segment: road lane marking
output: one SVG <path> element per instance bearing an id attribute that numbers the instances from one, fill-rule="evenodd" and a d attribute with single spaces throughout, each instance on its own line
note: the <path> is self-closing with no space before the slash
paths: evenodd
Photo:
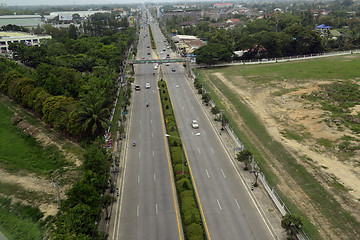
<path id="1" fill-rule="evenodd" d="M 151 125 L 152 124 L 152 120 L 150 120 Z"/>
<path id="2" fill-rule="evenodd" d="M 157 202 L 155 205 L 156 215 L 158 215 L 158 211 Z"/>
<path id="3" fill-rule="evenodd" d="M 222 210 L 221 206 L 218 199 L 217 198 L 217 202 L 220 210 Z"/>
<path id="4" fill-rule="evenodd" d="M 199 147 L 198 150 L 199 154 L 201 154 Z"/>
<path id="5" fill-rule="evenodd" d="M 207 169 L 206 168 L 206 172 L 208 179 L 210 177 Z"/>
<path id="6" fill-rule="evenodd" d="M 140 175 L 138 175 L 138 184 L 140 181 Z"/>
<path id="7" fill-rule="evenodd" d="M 197 188 L 191 167 L 190 162 L 189 163 L 185 145 L 183 145 L 184 148 L 185 158 L 189 168 L 190 174 L 194 187 L 195 192 L 198 202 L 200 208 L 201 216 L 202 214 L 205 230 L 209 240 L 211 240 L 211 238 L 207 224 L 206 218 L 204 214 L 202 206 L 200 197 L 199 196 Z M 166 149 L 168 156 L 167 154 L 169 167 L 169 172 L 171 172 L 170 169 L 170 164 L 168 148 Z M 179 223 L 178 221 L 178 225 L 180 240 L 182 240 L 181 239 Z M 163 129 L 165 133 L 165 130 L 164 121 L 162 121 Z M 164 72 L 163 68 L 162 67 L 165 82 L 167 82 Z M 171 95 L 169 90 L 169 96 L 171 100 Z M 160 96 L 158 92 L 158 97 L 160 102 Z M 177 123 L 178 125 L 178 122 L 175 117 L 176 124 Z M 166 142 L 166 138 L 164 134 L 164 139 Z M 174 203 L 175 201 L 175 196 L 173 192 L 174 198 Z M 178 213 L 176 210 L 176 214 L 178 217 Z M 163 116 L 161 112 L 161 114 L 163 120 Z M 161 106 L 159 102 L 160 107 L 161 109 Z M 172 177 L 171 173 L 170 174 Z M 173 189 L 173 184 L 172 187 Z"/>
<path id="8" fill-rule="evenodd" d="M 156 180 L 156 174 L 154 172 L 154 183 Z"/>
<path id="9" fill-rule="evenodd" d="M 222 175 L 223 173 L 224 178 L 226 178 L 225 173 L 224 175 L 223 169 L 221 169 Z"/>
<path id="10" fill-rule="evenodd" d="M 141 119 L 139 124 L 141 125 Z"/>
<path id="11" fill-rule="evenodd" d="M 212 147 L 211 146 L 211 151 L 212 151 L 214 155 L 215 153 Z"/>
<path id="12" fill-rule="evenodd" d="M 152 152 L 152 156 L 154 157 L 154 149 Z"/>
<path id="13" fill-rule="evenodd" d="M 139 215 L 139 205 L 137 205 L 137 218 Z"/>
<path id="14" fill-rule="evenodd" d="M 172 189 L 173 201 L 176 217 L 178 230 L 179 238 L 179 240 L 182 240 L 182 235 L 183 237 L 182 230 L 182 229 L 180 225 L 181 221 L 179 215 L 178 207 L 177 203 L 177 198 L 175 195 L 175 189 L 174 185 L 175 185 L 174 178 L 171 166 L 169 148 L 168 143 L 166 138 L 165 133 L 163 136 L 165 144 L 166 154 L 168 164 L 168 168 L 170 179 L 171 184 L 170 184 Z M 164 117 L 162 111 L 160 111 L 160 115 L 162 120 L 161 122 L 163 131 L 163 133 L 167 132 L 165 130 Z M 157 91 L 158 100 L 159 108 L 162 109 L 160 95 L 159 91 Z M 161 68 L 162 70 L 165 81 L 166 81 L 166 78 L 165 73 L 163 68 Z M 205 222 L 205 226 L 207 230 L 207 226 Z"/>
<path id="15" fill-rule="evenodd" d="M 140 158 L 140 151 L 139 153 L 139 160 Z"/>
<path id="16" fill-rule="evenodd" d="M 238 208 L 240 209 L 240 207 L 236 198 L 235 197 L 235 201 Z"/>

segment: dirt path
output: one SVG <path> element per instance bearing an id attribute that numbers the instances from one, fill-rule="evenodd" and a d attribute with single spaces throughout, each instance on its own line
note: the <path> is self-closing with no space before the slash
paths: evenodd
<path id="1" fill-rule="evenodd" d="M 360 197 L 360 177 L 359 170 L 349 165 L 339 162 L 334 155 L 326 154 L 311 146 L 302 144 L 294 140 L 290 140 L 282 136 L 281 132 L 285 131 L 289 127 L 293 128 L 297 126 L 300 130 L 305 127 L 307 131 L 319 138 L 331 139 L 335 139 L 340 136 L 338 132 L 334 131 L 318 120 L 323 113 L 323 111 L 317 108 L 306 108 L 299 102 L 297 97 L 305 92 L 314 90 L 317 87 L 310 84 L 303 85 L 301 89 L 285 95 L 277 97 L 272 96 L 277 89 L 268 87 L 266 88 L 260 88 L 253 85 L 245 79 L 237 77 L 234 82 L 227 79 L 220 73 L 214 73 L 215 76 L 236 93 L 239 99 L 248 105 L 257 115 L 263 123 L 266 128 L 273 139 L 283 144 L 296 159 L 299 163 L 304 165 L 309 169 L 309 164 L 305 164 L 299 157 L 306 156 L 312 159 L 311 165 L 321 166 L 314 169 L 309 170 L 314 176 L 318 175 L 318 171 L 322 171 L 324 175 L 319 178 L 320 182 L 324 183 L 324 179 L 328 178 L 333 175 L 342 183 L 347 187 L 351 189 L 352 197 L 356 198 Z M 277 160 L 262 144 L 261 142 L 241 120 L 233 106 L 223 94 L 214 85 L 210 83 L 225 106 L 237 121 L 237 124 L 244 130 L 243 133 L 256 144 L 271 167 L 273 172 L 278 176 L 280 183 L 278 186 L 282 192 L 286 193 L 291 199 L 309 218 L 309 220 L 317 226 L 323 239 L 335 239 L 331 226 L 324 217 L 318 215 L 314 217 L 314 212 L 317 212 L 316 207 L 311 203 L 310 199 L 301 189 L 287 172 L 282 169 L 282 165 Z M 295 87 L 288 84 L 288 88 Z M 359 217 L 358 212 L 354 216 Z M 346 134 L 352 134 L 347 131 Z"/>

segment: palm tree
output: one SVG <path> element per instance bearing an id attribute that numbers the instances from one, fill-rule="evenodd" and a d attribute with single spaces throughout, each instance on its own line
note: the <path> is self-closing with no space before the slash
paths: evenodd
<path id="1" fill-rule="evenodd" d="M 84 133 L 85 137 L 91 135 L 96 136 L 103 132 L 107 127 L 109 123 L 110 109 L 106 107 L 105 102 L 99 93 L 95 93 L 90 94 L 81 102 L 81 106 L 78 113 L 78 120 L 80 131 Z"/>

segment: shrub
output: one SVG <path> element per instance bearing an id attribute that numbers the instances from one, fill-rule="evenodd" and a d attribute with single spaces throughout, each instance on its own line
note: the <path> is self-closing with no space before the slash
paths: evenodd
<path id="1" fill-rule="evenodd" d="M 173 164 L 177 164 L 182 163 L 183 158 L 185 158 L 185 155 L 184 157 L 182 151 L 181 146 L 173 146 L 170 151 L 171 153 L 172 162 Z"/>
<path id="2" fill-rule="evenodd" d="M 183 215 L 184 224 L 189 225 L 193 223 L 201 223 L 201 216 L 199 211 L 197 207 L 196 200 L 192 190 L 188 190 L 183 192 L 185 194 L 180 194 L 181 196 L 181 211 Z"/>
<path id="3" fill-rule="evenodd" d="M 193 190 L 193 187 L 191 182 L 190 179 L 186 178 L 184 178 L 180 179 L 176 184 L 176 187 L 178 191 L 178 192 L 182 193 L 181 192 L 189 190 Z"/>
<path id="4" fill-rule="evenodd" d="M 204 238 L 204 233 L 203 229 L 200 224 L 194 223 L 192 223 L 186 230 L 187 235 L 189 240 L 203 240 Z"/>
<path id="5" fill-rule="evenodd" d="M 174 167 L 174 173 L 176 180 L 176 181 L 184 177 L 190 177 L 188 167 L 184 165 L 184 166 L 181 164 L 176 164 Z M 184 169 L 184 173 L 182 172 Z M 185 163 L 185 160 L 184 161 Z"/>

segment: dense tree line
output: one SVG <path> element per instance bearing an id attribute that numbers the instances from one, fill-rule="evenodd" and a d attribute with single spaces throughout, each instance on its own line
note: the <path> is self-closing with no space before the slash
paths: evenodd
<path id="1" fill-rule="evenodd" d="M 178 34 L 191 35 L 195 35 L 211 44 L 221 44 L 222 48 L 226 47 L 228 55 L 229 53 L 233 58 L 224 57 L 224 52 L 219 50 L 217 45 L 203 47 L 195 52 L 199 63 L 205 63 L 210 64 L 220 61 L 227 61 L 238 58 L 234 55 L 234 51 L 244 50 L 249 51 L 241 57 L 244 59 L 263 58 L 269 58 L 317 53 L 332 50 L 344 50 L 358 48 L 360 43 L 360 19 L 358 15 L 350 13 L 354 8 L 351 2 L 336 5 L 335 3 L 321 7 L 328 9 L 329 13 L 324 15 L 318 14 L 314 16 L 314 11 L 322 11 L 320 5 L 308 4 L 301 5 L 295 3 L 291 5 L 287 3 L 263 3 L 265 4 L 246 6 L 250 8 L 258 10 L 263 9 L 263 14 L 255 17 L 242 14 L 233 15 L 229 14 L 226 18 L 237 18 L 244 22 L 232 28 L 220 27 L 212 23 L 224 24 L 224 17 L 217 20 L 203 19 L 197 19 L 188 17 L 174 16 L 164 21 L 167 30 L 170 34 L 176 29 Z M 339 30 L 342 35 L 334 39 L 329 31 L 315 31 L 315 27 L 321 24 L 329 25 L 333 29 Z M 197 20 L 196 26 L 189 26 L 181 27 L 181 23 L 190 20 Z M 287 11 L 273 11 L 280 6 Z M 209 56 L 213 56 L 211 62 Z"/>
<path id="2" fill-rule="evenodd" d="M 10 45 L 16 60 L 22 64 L 22 66 L 4 58 L 0 58 L 0 91 L 16 101 L 23 106 L 32 110 L 48 124 L 57 130 L 77 138 L 93 138 L 105 130 L 107 126 L 110 110 L 115 99 L 117 77 L 124 58 L 124 52 L 131 44 L 136 36 L 136 29 L 127 27 L 114 29 L 106 35 L 91 37 L 86 34 L 79 35 L 79 30 L 74 27 L 65 30 L 61 30 L 46 25 L 43 31 L 52 35 L 53 39 L 44 42 L 38 47 L 27 46 L 19 43 Z M 97 22 L 99 16 L 95 16 L 89 20 Z M 94 33 L 90 35 L 99 35 Z"/>
<path id="3" fill-rule="evenodd" d="M 50 239 L 105 239 L 105 234 L 99 231 L 98 225 L 103 216 L 103 210 L 109 206 L 114 199 L 108 194 L 110 167 L 110 157 L 103 148 L 103 140 L 97 138 L 103 134 L 109 123 L 110 110 L 116 97 L 118 75 L 124 61 L 125 54 L 136 37 L 136 28 L 130 28 L 126 18 L 116 19 L 107 14 L 101 15 L 97 14 L 90 18 L 88 22 L 79 29 L 71 25 L 68 29 L 58 29 L 49 25 L 36 29 L 40 33 L 50 34 L 53 39 L 42 42 L 40 47 L 34 47 L 19 43 L 10 45 L 15 61 L 0 57 L 0 91 L 41 118 L 46 123 L 58 131 L 87 143 L 83 164 L 79 173 L 81 177 L 66 194 L 67 198 L 61 201 L 61 207 L 56 217 L 47 221 L 49 229 L 46 233 L 46 237 Z"/>

